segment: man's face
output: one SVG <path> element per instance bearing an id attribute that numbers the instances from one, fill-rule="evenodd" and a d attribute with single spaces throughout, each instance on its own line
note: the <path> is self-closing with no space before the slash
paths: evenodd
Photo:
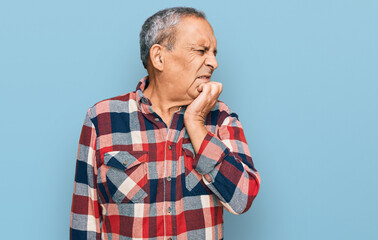
<path id="1" fill-rule="evenodd" d="M 218 64 L 215 56 L 217 51 L 217 43 L 212 28 L 208 22 L 202 18 L 192 17 L 183 17 L 176 26 L 176 40 L 173 49 L 170 51 L 166 50 L 166 55 L 164 68 L 163 72 L 167 80 L 174 89 L 174 95 L 170 97 L 179 101 L 183 101 L 189 104 L 199 95 L 197 88 L 201 83 L 209 82 L 213 72 L 218 66 Z"/>

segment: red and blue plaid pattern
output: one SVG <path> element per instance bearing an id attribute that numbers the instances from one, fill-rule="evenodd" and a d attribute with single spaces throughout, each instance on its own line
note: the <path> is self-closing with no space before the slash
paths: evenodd
<path id="1" fill-rule="evenodd" d="M 170 127 L 152 110 L 150 100 L 142 94 L 148 83 L 148 76 L 139 81 L 136 91 L 98 102 L 87 111 L 81 133 L 77 158 L 71 216 L 70 239 L 103 239 L 174 240 L 223 239 L 223 208 L 236 215 L 246 212 L 250 207 L 259 190 L 260 177 L 254 166 L 238 115 L 230 111 L 225 103 L 220 100 L 207 116 L 205 124 L 208 132 L 196 155 L 185 128 L 183 119 L 186 106 L 182 106 L 174 113 Z"/>

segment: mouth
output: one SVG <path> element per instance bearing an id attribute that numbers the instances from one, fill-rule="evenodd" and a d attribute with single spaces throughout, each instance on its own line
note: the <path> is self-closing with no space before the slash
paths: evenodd
<path id="1" fill-rule="evenodd" d="M 197 78 L 197 79 L 201 79 L 205 80 L 210 81 L 211 75 L 202 75 L 198 77 Z"/>

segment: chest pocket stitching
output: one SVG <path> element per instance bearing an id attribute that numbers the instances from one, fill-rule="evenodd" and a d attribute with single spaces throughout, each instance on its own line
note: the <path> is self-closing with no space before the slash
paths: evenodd
<path id="1" fill-rule="evenodd" d="M 146 151 L 111 151 L 113 152 L 108 152 L 104 154 L 104 164 L 108 166 L 114 167 L 122 170 L 129 169 L 146 161 Z"/>
<path id="2" fill-rule="evenodd" d="M 106 173 L 106 181 L 109 192 L 114 202 L 119 203 L 123 203 L 132 202 L 137 203 L 147 197 L 147 192 L 142 189 L 147 183 L 147 172 L 146 167 L 147 155 L 147 151 L 112 151 L 104 154 L 104 165 L 109 167 Z"/>

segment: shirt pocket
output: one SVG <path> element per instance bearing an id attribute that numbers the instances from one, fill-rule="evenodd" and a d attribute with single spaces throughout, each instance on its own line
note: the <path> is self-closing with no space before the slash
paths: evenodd
<path id="1" fill-rule="evenodd" d="M 148 162 L 147 159 L 148 155 L 146 151 L 112 151 L 104 154 L 104 165 L 102 169 L 101 178 L 103 182 L 105 182 L 106 187 L 111 198 L 116 203 L 130 203 L 128 202 L 138 203 L 147 197 L 146 187 L 147 183 L 147 166 Z"/>
<path id="2" fill-rule="evenodd" d="M 204 183 L 202 179 L 202 174 L 201 174 L 193 168 L 192 164 L 195 156 L 195 152 L 193 147 L 191 143 L 186 143 L 182 145 L 182 146 L 184 158 L 185 180 L 185 186 L 187 190 L 193 193 L 208 193 L 207 188 Z"/>

